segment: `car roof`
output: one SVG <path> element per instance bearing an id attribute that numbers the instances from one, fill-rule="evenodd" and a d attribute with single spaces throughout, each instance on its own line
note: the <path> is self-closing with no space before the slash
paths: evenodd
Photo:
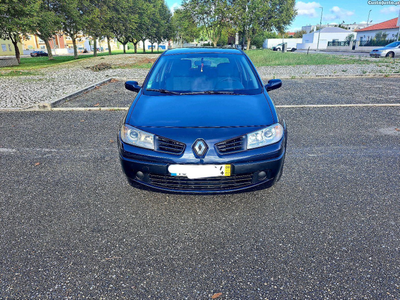
<path id="1" fill-rule="evenodd" d="M 168 50 L 164 52 L 164 55 L 188 54 L 201 53 L 215 53 L 234 54 L 243 54 L 242 50 L 236 49 L 232 49 L 212 48 L 180 48 L 178 49 Z"/>

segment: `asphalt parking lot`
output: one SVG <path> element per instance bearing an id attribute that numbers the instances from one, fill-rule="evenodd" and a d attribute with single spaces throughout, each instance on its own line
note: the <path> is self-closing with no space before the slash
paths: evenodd
<path id="1" fill-rule="evenodd" d="M 371 104 L 399 104 L 400 78 L 360 78 L 355 79 L 322 79 L 286 80 L 282 88 L 270 93 L 288 125 L 289 137 L 284 173 L 280 182 L 271 189 L 224 195 L 180 195 L 133 189 L 127 183 L 120 168 L 116 143 L 118 123 L 126 111 L 50 111 L 0 112 L 0 237 L 0 299 L 48 298 L 143 299 L 210 299 L 214 296 L 223 299 L 400 299 L 400 204 L 399 200 L 400 134 L 400 106 L 361 106 Z M 66 108 L 74 106 L 84 107 L 127 106 L 131 95 L 117 82 L 93 91 L 60 106 Z M 360 106 L 317 107 L 318 104 L 360 104 Z"/>

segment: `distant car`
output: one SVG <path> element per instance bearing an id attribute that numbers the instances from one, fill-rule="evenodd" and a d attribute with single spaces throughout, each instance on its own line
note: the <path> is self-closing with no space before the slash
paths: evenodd
<path id="1" fill-rule="evenodd" d="M 256 187 L 266 188 L 278 181 L 282 173 L 286 148 L 287 135 L 285 121 L 279 117 L 268 92 L 280 87 L 283 83 L 278 79 L 271 79 L 265 87 L 254 66 L 245 53 L 237 49 L 207 49 L 194 48 L 169 50 L 164 52 L 153 66 L 142 86 L 135 81 L 128 81 L 124 84 L 127 89 L 138 93 L 122 122 L 118 137 L 120 159 L 123 170 L 132 186 L 143 185 L 166 191 L 198 193 L 219 193 L 236 191 Z"/>
<path id="2" fill-rule="evenodd" d="M 281 43 L 271 49 L 274 51 L 281 51 L 283 46 L 283 44 Z M 293 52 L 297 50 L 295 47 L 287 46 L 286 47 L 286 51 L 288 51 Z"/>
<path id="3" fill-rule="evenodd" d="M 35 51 L 31 53 L 30 56 L 33 57 L 44 56 L 48 56 L 48 53 L 47 53 L 43 51 Z"/>
<path id="4" fill-rule="evenodd" d="M 400 41 L 399 41 L 388 44 L 384 47 L 375 49 L 370 52 L 370 56 L 373 57 L 379 58 L 380 57 L 388 57 L 392 58 L 396 56 L 400 56 Z"/>

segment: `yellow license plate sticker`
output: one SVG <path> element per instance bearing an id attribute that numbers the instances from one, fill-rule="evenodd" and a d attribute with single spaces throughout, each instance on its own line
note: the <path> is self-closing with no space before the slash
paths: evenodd
<path id="1" fill-rule="evenodd" d="M 227 164 L 229 165 L 225 165 L 225 169 L 224 176 L 231 176 L 231 165 Z"/>

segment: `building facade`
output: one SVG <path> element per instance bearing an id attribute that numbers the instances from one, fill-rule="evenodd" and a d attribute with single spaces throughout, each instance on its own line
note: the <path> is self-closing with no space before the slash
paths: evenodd
<path id="1" fill-rule="evenodd" d="M 0 56 L 14 56 L 16 55 L 14 46 L 11 40 L 4 40 L 0 39 Z M 21 56 L 23 52 L 23 48 L 21 43 L 18 43 L 18 46 L 21 54 Z"/>
<path id="2" fill-rule="evenodd" d="M 378 33 L 382 33 L 386 35 L 386 40 L 396 40 L 398 39 L 399 29 L 399 18 L 396 18 L 380 23 L 361 29 L 357 30 L 357 42 L 362 45 L 363 44 L 375 38 Z"/>
<path id="3" fill-rule="evenodd" d="M 356 34 L 354 32 L 337 27 L 325 27 L 320 30 L 312 32 L 313 33 L 304 34 L 302 39 L 302 43 L 297 44 L 297 49 L 313 49 L 311 50 L 317 49 L 322 50 L 327 49 L 329 42 L 341 41 L 345 41 L 348 35 L 353 34 L 355 38 Z"/>

